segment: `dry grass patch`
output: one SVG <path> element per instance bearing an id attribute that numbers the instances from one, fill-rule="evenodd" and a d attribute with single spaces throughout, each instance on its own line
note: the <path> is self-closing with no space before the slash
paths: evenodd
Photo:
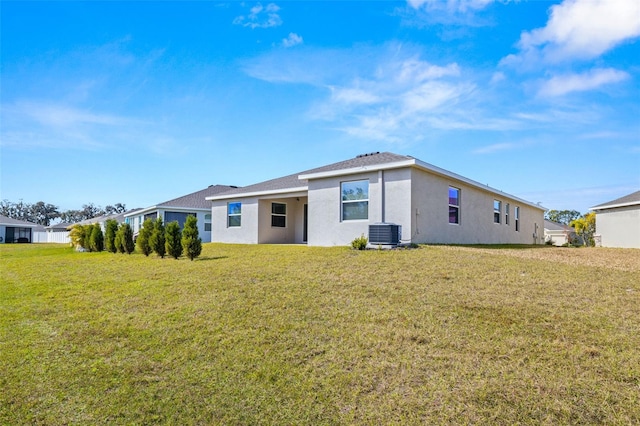
<path id="1" fill-rule="evenodd" d="M 102 253 L 80 253 L 54 246 L 0 246 L 2 273 L 0 286 L 0 424 L 138 424 L 161 423 L 192 424 L 631 424 L 640 422 L 640 276 L 634 251 L 610 251 L 620 263 L 592 261 L 609 250 L 596 249 L 425 247 L 416 250 L 372 251 L 296 246 L 251 246 L 206 244 L 201 258 L 193 262 Z"/>

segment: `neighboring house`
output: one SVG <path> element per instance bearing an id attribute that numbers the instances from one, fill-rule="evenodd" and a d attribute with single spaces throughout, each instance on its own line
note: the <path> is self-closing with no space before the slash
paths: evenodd
<path id="1" fill-rule="evenodd" d="M 589 208 L 596 213 L 596 240 L 600 239 L 600 245 L 604 247 L 640 248 L 640 190 L 636 192 L 600 205 Z"/>
<path id="2" fill-rule="evenodd" d="M 348 245 L 353 239 L 362 235 L 368 236 L 370 244 L 386 243 L 489 244 L 507 243 L 520 244 L 540 244 L 544 242 L 543 225 L 545 208 L 521 199 L 411 157 L 386 152 L 362 155 L 349 160 L 206 197 L 212 204 L 212 241 L 232 243 L 305 243 L 316 246 Z"/>
<path id="3" fill-rule="evenodd" d="M 150 219 L 154 220 L 161 216 L 165 224 L 173 221 L 177 221 L 182 229 L 188 215 L 196 216 L 198 225 L 199 235 L 203 242 L 211 242 L 211 202 L 206 200 L 206 197 L 213 196 L 237 188 L 236 186 L 218 185 L 210 185 L 209 187 L 156 205 L 138 210 L 134 212 L 125 214 L 125 221 L 131 225 L 135 236 L 137 236 L 145 219 Z"/>
<path id="4" fill-rule="evenodd" d="M 72 224 L 68 224 L 69 229 L 75 225 L 88 225 L 97 223 L 100 224 L 103 233 L 106 229 L 106 224 L 105 226 L 107 220 L 115 220 L 119 224 L 126 222 L 126 216 L 130 215 L 134 215 L 143 209 L 137 209 L 132 209 L 122 213 L 118 213 L 108 214 L 88 219 Z"/>
<path id="5" fill-rule="evenodd" d="M 43 226 L 33 223 L 19 220 L 0 215 L 0 243 L 31 243 L 34 241 L 33 236 L 34 232 L 38 231 Z"/>
<path id="6" fill-rule="evenodd" d="M 575 229 L 570 226 L 564 224 L 551 221 L 544 219 L 544 228 L 545 242 L 557 246 L 562 246 L 571 243 L 576 242 L 579 238 L 575 232 Z"/>

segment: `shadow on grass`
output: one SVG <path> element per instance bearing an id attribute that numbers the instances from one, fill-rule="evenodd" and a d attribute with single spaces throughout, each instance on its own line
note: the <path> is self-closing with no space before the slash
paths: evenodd
<path id="1" fill-rule="evenodd" d="M 198 261 L 208 261 L 215 260 L 226 259 L 229 257 L 227 256 L 207 256 L 203 257 L 199 257 L 193 260 Z"/>

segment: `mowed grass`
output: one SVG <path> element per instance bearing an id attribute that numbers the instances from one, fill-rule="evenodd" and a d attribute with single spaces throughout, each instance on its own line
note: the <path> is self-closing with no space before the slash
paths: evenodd
<path id="1" fill-rule="evenodd" d="M 222 424 L 229 425 L 436 424 L 640 424 L 640 250 L 423 246 L 412 250 L 373 251 L 297 246 L 254 246 L 205 244 L 202 257 L 194 261 L 102 253 L 77 253 L 67 247 L 48 245 L 0 245 L 0 424 Z"/>

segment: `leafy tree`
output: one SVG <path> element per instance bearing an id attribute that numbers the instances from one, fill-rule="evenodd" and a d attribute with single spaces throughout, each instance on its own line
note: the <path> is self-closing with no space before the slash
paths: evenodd
<path id="1" fill-rule="evenodd" d="M 104 235 L 102 231 L 101 227 L 99 223 L 95 223 L 95 224 L 91 226 L 91 230 L 89 246 L 91 251 L 102 252 L 104 249 Z"/>
<path id="2" fill-rule="evenodd" d="M 63 222 L 72 223 L 76 223 L 81 221 L 85 219 L 83 214 L 81 211 L 77 210 L 68 210 L 62 213 L 61 212 L 60 217 Z"/>
<path id="3" fill-rule="evenodd" d="M 577 234 L 581 237 L 585 246 L 594 246 L 594 241 L 593 236 L 595 232 L 595 228 L 596 224 L 595 219 L 595 213 L 591 212 L 586 214 L 580 218 L 573 220 L 570 225 L 575 229 Z"/>
<path id="4" fill-rule="evenodd" d="M 153 250 L 162 258 L 164 258 L 166 252 L 165 241 L 165 229 L 162 218 L 158 217 L 155 222 L 153 231 L 150 238 L 150 244 Z"/>
<path id="5" fill-rule="evenodd" d="M 114 205 L 107 205 L 104 210 L 106 215 L 107 214 L 118 214 L 126 212 L 126 208 L 125 204 L 121 203 L 117 203 Z"/>
<path id="6" fill-rule="evenodd" d="M 52 220 L 61 217 L 57 206 L 43 202 L 44 201 L 38 201 L 38 202 L 30 206 L 30 221 L 44 226 L 49 226 Z"/>
<path id="7" fill-rule="evenodd" d="M 182 233 L 181 244 L 186 256 L 192 261 L 201 254 L 202 248 L 202 241 L 199 237 L 199 233 L 197 225 L 197 218 L 194 216 L 188 215 Z"/>
<path id="8" fill-rule="evenodd" d="M 568 225 L 573 221 L 581 217 L 580 211 L 572 210 L 550 210 L 545 215 L 546 219 L 554 222 L 563 224 Z"/>
<path id="9" fill-rule="evenodd" d="M 116 253 L 117 249 L 115 244 L 115 240 L 116 234 L 118 230 L 118 224 L 116 220 L 112 219 L 108 219 L 105 223 L 105 246 L 106 250 L 112 253 Z"/>
<path id="10" fill-rule="evenodd" d="M 167 224 L 165 234 L 165 241 L 166 253 L 176 259 L 178 259 L 182 254 L 183 249 L 181 243 L 181 234 L 180 227 L 177 221 L 173 221 Z"/>
<path id="11" fill-rule="evenodd" d="M 150 238 L 155 228 L 152 219 L 146 219 L 143 224 L 143 226 L 138 235 L 136 242 L 138 248 L 145 256 L 149 256 L 153 249 L 150 243 Z"/>

